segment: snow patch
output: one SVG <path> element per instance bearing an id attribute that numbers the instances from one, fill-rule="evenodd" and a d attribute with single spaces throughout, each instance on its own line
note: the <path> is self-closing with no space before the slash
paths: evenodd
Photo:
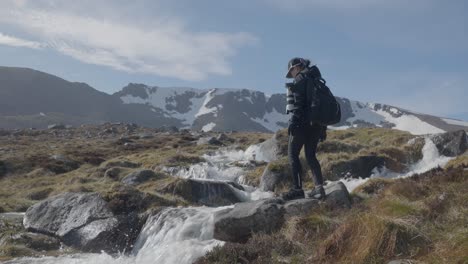
<path id="1" fill-rule="evenodd" d="M 416 135 L 442 133 L 446 131 L 431 125 L 428 123 L 424 122 L 415 116 L 411 115 L 403 115 L 399 117 L 394 117 L 389 113 L 379 109 L 376 113 L 384 117 L 386 121 L 387 121 L 396 125 L 391 129 L 396 129 L 410 132 L 411 134 Z"/>
<path id="2" fill-rule="evenodd" d="M 202 131 L 205 132 L 211 131 L 216 125 L 215 123 L 211 122 L 207 124 L 202 127 Z"/>
<path id="3" fill-rule="evenodd" d="M 206 105 L 214 98 L 214 94 L 216 91 L 217 90 L 213 89 L 206 94 L 203 102 L 197 113 L 196 112 L 195 117 L 197 117 L 211 113 L 216 111 L 217 109 L 216 107 L 208 108 Z"/>
<path id="4" fill-rule="evenodd" d="M 275 132 L 280 129 L 284 128 L 284 127 L 277 124 L 279 122 L 287 123 L 288 118 L 289 117 L 285 114 L 280 113 L 275 109 L 274 108 L 272 112 L 266 112 L 265 115 L 261 118 L 251 118 L 253 121 L 258 123 L 267 129 L 272 132 Z"/>
<path id="5" fill-rule="evenodd" d="M 453 125 L 464 126 L 468 127 L 468 122 L 460 120 L 444 118 L 441 119 L 446 122 L 448 124 Z"/>

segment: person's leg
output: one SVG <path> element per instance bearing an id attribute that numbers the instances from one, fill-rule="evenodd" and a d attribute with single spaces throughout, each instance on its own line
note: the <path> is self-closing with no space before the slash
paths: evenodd
<path id="1" fill-rule="evenodd" d="M 289 136 L 288 149 L 288 157 L 291 170 L 293 179 L 293 189 L 302 189 L 302 168 L 299 157 L 300 151 L 304 143 L 304 134 L 301 130 L 297 130 L 291 132 Z"/>
<path id="2" fill-rule="evenodd" d="M 324 199 L 326 195 L 323 186 L 323 178 L 320 164 L 316 156 L 316 151 L 320 136 L 321 129 L 318 127 L 310 127 L 308 137 L 305 142 L 305 152 L 307 161 L 310 168 L 312 172 L 315 186 L 314 190 L 309 193 L 309 197 L 319 199 Z"/>

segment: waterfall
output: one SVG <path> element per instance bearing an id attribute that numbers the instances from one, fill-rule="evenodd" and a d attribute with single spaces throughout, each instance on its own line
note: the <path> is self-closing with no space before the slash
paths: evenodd
<path id="1" fill-rule="evenodd" d="M 346 179 L 339 180 L 342 181 L 348 189 L 349 192 L 353 191 L 355 188 L 364 183 L 371 178 L 402 178 L 409 177 L 415 174 L 423 173 L 439 166 L 442 167 L 446 165 L 453 158 L 444 156 L 440 154 L 435 144 L 429 137 L 425 137 L 425 143 L 422 149 L 423 158 L 414 164 L 409 167 L 408 171 L 402 173 L 398 173 L 391 171 L 385 167 L 381 168 L 374 168 L 373 173 L 370 178 Z"/>

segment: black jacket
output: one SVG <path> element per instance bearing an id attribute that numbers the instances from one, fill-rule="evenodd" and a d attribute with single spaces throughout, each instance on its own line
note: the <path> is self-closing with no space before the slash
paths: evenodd
<path id="1" fill-rule="evenodd" d="M 287 88 L 287 100 L 286 113 L 291 115 L 289 122 L 290 125 L 302 125 L 307 123 L 307 108 L 311 101 L 311 94 L 308 94 L 308 81 L 315 77 L 313 69 L 316 66 L 310 67 L 312 68 L 307 68 L 302 71 L 295 77 L 293 82 Z"/>

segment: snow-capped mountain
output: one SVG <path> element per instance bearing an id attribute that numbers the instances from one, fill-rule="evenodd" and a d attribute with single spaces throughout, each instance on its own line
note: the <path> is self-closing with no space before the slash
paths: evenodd
<path id="1" fill-rule="evenodd" d="M 84 83 L 69 82 L 53 75 L 31 69 L 10 67 L 0 67 L 0 128 L 45 128 L 52 123 L 62 123 L 70 125 L 110 122 L 130 122 L 149 127 L 173 126 L 206 131 L 249 131 L 272 132 L 287 126 L 288 117 L 285 113 L 286 98 L 283 92 L 267 96 L 262 92 L 243 89 L 200 89 L 175 87 L 171 88 L 153 87 L 141 84 L 130 84 L 118 92 L 112 95 L 99 91 Z M 408 131 L 414 134 L 434 133 L 462 129 L 468 131 L 468 122 L 443 118 L 412 112 L 388 105 L 364 103 L 343 98 L 338 98 L 342 108 L 342 121 L 331 129 L 344 129 L 350 127 L 388 127 Z"/>
<path id="2" fill-rule="evenodd" d="M 187 128 L 206 131 L 218 131 L 241 130 L 272 132 L 287 126 L 288 117 L 285 113 L 286 102 L 285 93 L 275 94 L 268 96 L 261 92 L 243 89 L 201 89 L 174 87 L 173 88 L 151 87 L 141 84 L 130 84 L 112 96 L 118 96 L 124 104 L 142 104 L 150 106 L 153 111 L 159 111 L 167 118 L 172 118 L 180 120 L 182 128 Z M 427 134 L 462 129 L 468 130 L 468 122 L 457 120 L 437 117 L 413 112 L 389 105 L 372 103 L 364 103 L 343 98 L 337 97 L 342 107 L 342 119 L 340 123 L 329 128 L 334 129 L 345 129 L 351 127 L 385 127 L 408 131 L 413 134 Z"/>

